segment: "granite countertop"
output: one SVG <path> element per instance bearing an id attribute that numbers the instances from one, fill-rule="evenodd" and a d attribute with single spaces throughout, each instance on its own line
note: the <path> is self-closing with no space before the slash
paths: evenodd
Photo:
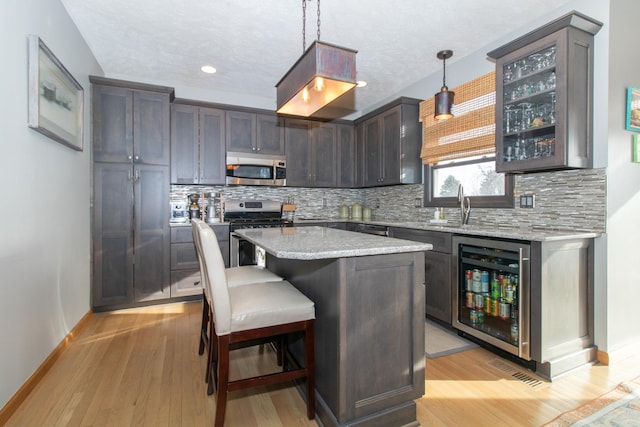
<path id="1" fill-rule="evenodd" d="M 244 229 L 234 231 L 252 243 L 263 248 L 266 252 L 278 258 L 303 260 L 324 259 L 413 252 L 430 250 L 434 247 L 430 244 L 397 239 L 317 226 L 309 226 L 307 227 Z"/>
<path id="2" fill-rule="evenodd" d="M 295 223 L 303 224 L 307 224 L 315 222 L 350 222 L 371 224 L 431 231 L 447 232 L 459 235 L 464 235 L 501 238 L 530 241 L 553 241 L 586 238 L 592 238 L 599 237 L 601 233 L 592 231 L 564 230 L 549 228 L 531 227 L 492 226 L 471 224 L 462 226 L 456 223 L 438 224 L 433 224 L 428 222 L 395 221 L 373 220 L 366 221 L 347 219 L 296 219 Z"/>

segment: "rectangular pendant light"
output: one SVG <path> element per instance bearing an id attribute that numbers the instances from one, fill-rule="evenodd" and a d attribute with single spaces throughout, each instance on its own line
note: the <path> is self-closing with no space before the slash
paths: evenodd
<path id="1" fill-rule="evenodd" d="M 304 53 L 293 66 L 277 84 L 277 113 L 298 116 L 309 117 L 356 86 L 356 71 L 355 56 L 358 51 L 333 45 L 316 40 Z"/>

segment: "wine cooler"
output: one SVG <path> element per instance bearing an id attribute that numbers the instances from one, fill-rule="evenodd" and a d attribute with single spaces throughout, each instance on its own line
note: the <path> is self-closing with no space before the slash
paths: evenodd
<path id="1" fill-rule="evenodd" d="M 458 236 L 454 236 L 452 241 L 456 279 L 453 284 L 454 288 L 453 309 L 453 327 L 465 333 L 525 360 L 530 360 L 530 247 L 527 243 Z"/>

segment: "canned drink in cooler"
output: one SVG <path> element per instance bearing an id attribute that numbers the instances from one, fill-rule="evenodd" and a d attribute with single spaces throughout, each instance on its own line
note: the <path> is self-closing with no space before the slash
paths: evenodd
<path id="1" fill-rule="evenodd" d="M 473 278 L 473 274 L 472 270 L 466 270 L 465 273 L 465 290 L 468 291 L 472 291 Z"/>
<path id="2" fill-rule="evenodd" d="M 477 323 L 479 324 L 484 322 L 484 311 L 482 310 L 477 310 Z"/>
<path id="3" fill-rule="evenodd" d="M 484 310 L 487 314 L 491 315 L 492 311 L 493 301 L 491 297 L 489 296 L 485 296 L 484 301 Z"/>
<path id="4" fill-rule="evenodd" d="M 500 283 L 499 279 L 495 279 L 491 281 L 491 295 L 493 299 L 499 299 L 501 295 L 500 287 Z"/>
<path id="5" fill-rule="evenodd" d="M 507 319 L 510 318 L 510 314 L 511 308 L 510 304 L 505 302 L 501 302 L 499 308 L 499 317 L 503 319 Z"/>
<path id="6" fill-rule="evenodd" d="M 478 311 L 474 309 L 472 310 L 470 310 L 470 320 L 471 324 L 477 324 L 478 322 Z"/>
<path id="7" fill-rule="evenodd" d="M 488 271 L 482 271 L 481 274 L 481 292 L 484 293 L 488 293 L 489 291 L 489 275 Z"/>
<path id="8" fill-rule="evenodd" d="M 474 300 L 475 306 L 476 309 L 482 311 L 484 307 L 484 299 L 483 295 L 479 294 L 475 294 Z"/>
<path id="9" fill-rule="evenodd" d="M 474 295 L 474 293 L 469 291 L 470 292 L 466 292 L 466 307 L 469 308 L 474 308 L 475 304 Z"/>
<path id="10" fill-rule="evenodd" d="M 493 302 L 491 315 L 496 317 L 500 316 L 499 315 L 500 299 L 494 299 Z"/>

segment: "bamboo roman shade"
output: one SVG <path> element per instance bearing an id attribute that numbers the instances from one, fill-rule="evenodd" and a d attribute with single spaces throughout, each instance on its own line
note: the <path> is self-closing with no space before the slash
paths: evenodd
<path id="1" fill-rule="evenodd" d="M 420 118 L 423 128 L 423 142 L 421 152 L 421 157 L 424 164 L 433 164 L 444 161 L 482 155 L 493 155 L 495 151 L 495 71 L 452 89 L 455 93 L 455 103 L 453 107 L 454 118 L 438 121 L 433 118 L 434 106 L 434 97 L 420 103 Z"/>

